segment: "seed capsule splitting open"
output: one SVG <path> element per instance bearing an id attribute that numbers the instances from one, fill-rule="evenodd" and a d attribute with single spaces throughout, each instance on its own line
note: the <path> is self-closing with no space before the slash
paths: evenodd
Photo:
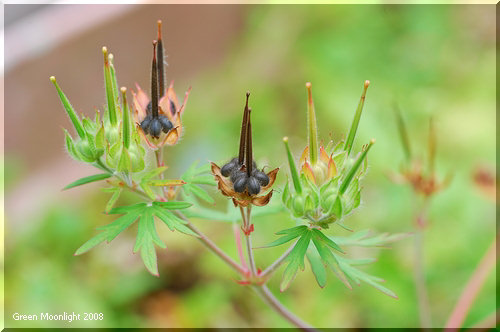
<path id="1" fill-rule="evenodd" d="M 268 203 L 272 194 L 272 191 L 263 196 L 256 196 L 260 193 L 268 190 L 273 184 L 279 169 L 277 168 L 266 174 L 266 173 L 258 169 L 257 165 L 253 159 L 252 143 L 251 110 L 248 106 L 248 102 L 250 93 L 247 92 L 242 124 L 241 129 L 239 152 L 238 156 L 233 158 L 221 168 L 212 162 L 212 172 L 219 184 L 219 188 L 224 195 L 232 197 L 235 205 L 246 206 L 251 203 L 252 204 L 262 206 Z"/>

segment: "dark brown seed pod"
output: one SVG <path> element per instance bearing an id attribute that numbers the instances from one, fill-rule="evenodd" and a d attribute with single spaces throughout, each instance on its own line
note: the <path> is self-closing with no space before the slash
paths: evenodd
<path id="1" fill-rule="evenodd" d="M 159 117 L 159 121 L 162 127 L 162 129 L 164 133 L 168 133 L 173 127 L 173 125 L 171 121 L 163 115 L 160 115 Z"/>
<path id="2" fill-rule="evenodd" d="M 141 122 L 140 126 L 143 130 L 146 133 L 144 134 L 149 134 L 149 130 L 152 118 L 153 117 L 149 114 L 148 114 L 145 119 Z"/>
<path id="3" fill-rule="evenodd" d="M 240 170 L 240 169 L 237 165 L 236 168 L 234 168 L 230 175 L 230 179 L 232 183 L 235 183 L 237 179 L 243 176 L 246 176 L 246 172 Z"/>
<path id="4" fill-rule="evenodd" d="M 255 169 L 252 174 L 252 176 L 258 180 L 261 186 L 266 186 L 268 185 L 270 180 L 268 176 L 262 171 Z"/>
<path id="5" fill-rule="evenodd" d="M 153 118 L 150 124 L 149 129 L 151 136 L 156 137 L 154 138 L 159 138 L 160 135 L 162 130 L 162 126 L 159 119 L 157 118 Z"/>
<path id="6" fill-rule="evenodd" d="M 236 192 L 240 193 L 244 192 L 247 186 L 248 178 L 245 172 L 242 172 L 242 176 L 239 176 L 233 183 L 233 187 Z"/>
<path id="7" fill-rule="evenodd" d="M 260 186 L 259 182 L 255 177 L 251 176 L 248 179 L 247 184 L 248 194 L 251 195 L 257 195 L 260 191 L 261 186 Z"/>
<path id="8" fill-rule="evenodd" d="M 237 167 L 238 163 L 238 158 L 233 158 L 231 161 L 224 165 L 221 169 L 221 174 L 226 177 L 230 175 L 233 170 Z"/>

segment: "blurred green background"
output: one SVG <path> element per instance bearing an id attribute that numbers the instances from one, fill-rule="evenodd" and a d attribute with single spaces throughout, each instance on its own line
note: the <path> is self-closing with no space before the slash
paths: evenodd
<path id="1" fill-rule="evenodd" d="M 355 230 L 370 229 L 376 232 L 412 232 L 415 198 L 410 187 L 391 182 L 387 174 L 398 171 L 404 159 L 393 115 L 394 104 L 399 105 L 408 127 L 414 152 L 425 158 L 429 117 L 434 118 L 437 131 L 437 172 L 441 178 L 453 174 L 452 185 L 433 199 L 429 212 L 429 226 L 425 232 L 425 268 L 434 326 L 443 327 L 464 286 L 494 238 L 496 203 L 475 185 L 473 173 L 480 167 L 496 173 L 495 44 L 495 6 L 325 5 L 166 6 L 108 6 L 109 17 L 96 24 L 82 13 L 98 6 L 71 6 L 75 16 L 60 15 L 60 6 L 32 8 L 40 21 L 16 19 L 6 25 L 6 59 L 18 50 L 30 50 L 24 45 L 52 30 L 64 29 L 73 19 L 86 27 L 5 67 L 5 325 L 9 327 L 286 327 L 290 325 L 266 306 L 250 288 L 236 284 L 236 275 L 194 239 L 158 228 L 168 250 L 159 250 L 160 279 L 150 275 L 132 250 L 136 228 L 131 228 L 108 245 L 102 245 L 83 256 L 73 257 L 74 251 L 95 233 L 95 228 L 114 219 L 102 213 L 108 194 L 100 191 L 98 184 L 61 193 L 60 188 L 79 177 L 95 172 L 88 166 L 74 162 L 63 152 L 63 127 L 71 127 L 47 77 L 54 74 L 77 110 L 89 115 L 104 104 L 101 45 L 107 45 L 115 55 L 119 84 L 134 88 L 134 82 L 148 88 L 151 42 L 156 36 L 156 19 L 163 19 L 167 63 L 167 79 L 175 79 L 178 96 L 191 85 L 193 89 L 184 115 L 185 134 L 180 144 L 165 151 L 169 177 L 179 176 L 193 161 L 226 160 L 236 154 L 245 91 L 251 91 L 255 157 L 260 165 L 281 166 L 277 188 L 283 188 L 288 168 L 281 138 L 288 135 L 297 158 L 306 144 L 306 82 L 311 81 L 321 138 L 327 140 L 331 133 L 336 141 L 346 135 L 365 80 L 371 81 L 355 145 L 357 150 L 372 137 L 378 141 L 369 154 L 370 170 L 363 184 L 362 206 L 344 222 Z M 279 293 L 280 269 L 269 286 L 288 308 L 316 327 L 417 327 L 419 322 L 413 275 L 413 238 L 409 237 L 394 244 L 392 249 L 351 250 L 350 255 L 379 259 L 365 271 L 383 278 L 400 299 L 393 300 L 365 284 L 348 291 L 330 272 L 326 288 L 319 289 L 308 265 L 285 293 Z M 103 312 L 105 320 L 91 322 L 15 322 L 12 313 Z M 496 311 L 495 274 L 491 272 L 464 324 L 470 326 Z M 286 213 L 256 221 L 254 245 L 263 245 L 277 238 L 273 233 L 294 224 Z M 236 259 L 231 224 L 194 222 Z M 263 268 L 284 251 L 284 247 L 256 251 L 257 265 Z M 19 15 L 20 7 L 6 6 L 5 17 Z M 229 203 L 212 189 L 219 210 Z M 332 235 L 349 235 L 344 229 L 335 226 L 327 232 Z M 119 204 L 134 202 L 134 196 L 123 196 Z"/>

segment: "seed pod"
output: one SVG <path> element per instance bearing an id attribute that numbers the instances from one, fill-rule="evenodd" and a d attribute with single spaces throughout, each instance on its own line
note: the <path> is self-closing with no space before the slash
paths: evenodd
<path id="1" fill-rule="evenodd" d="M 151 136 L 157 138 L 159 137 L 162 130 L 162 126 L 158 118 L 153 118 L 151 121 L 149 128 Z"/>
<path id="2" fill-rule="evenodd" d="M 240 177 L 247 174 L 245 172 L 241 171 L 239 166 L 236 166 L 230 174 L 230 179 L 233 184 L 239 177 Z"/>
<path id="3" fill-rule="evenodd" d="M 263 172 L 256 169 L 253 172 L 252 176 L 258 180 L 261 186 L 266 186 L 268 185 L 270 180 L 268 176 Z"/>
<path id="4" fill-rule="evenodd" d="M 252 176 L 248 178 L 247 185 L 249 195 L 255 195 L 259 193 L 260 191 L 260 187 L 261 187 L 258 180 L 253 176 Z"/>
<path id="5" fill-rule="evenodd" d="M 143 130 L 146 134 L 149 134 L 150 126 L 152 118 L 152 116 L 151 115 L 147 115 L 145 119 L 142 121 L 140 125 Z M 148 105 L 150 105 L 149 103 Z"/>
<path id="6" fill-rule="evenodd" d="M 160 115 L 158 119 L 162 127 L 162 129 L 164 133 L 168 133 L 173 127 L 173 125 L 171 121 L 169 119 L 162 115 Z"/>
<path id="7" fill-rule="evenodd" d="M 221 174 L 226 177 L 230 175 L 233 170 L 237 167 L 238 159 L 239 158 L 233 158 L 231 161 L 224 165 L 221 169 Z"/>
<path id="8" fill-rule="evenodd" d="M 242 172 L 243 175 L 239 176 L 233 184 L 234 190 L 239 193 L 240 193 L 244 192 L 247 186 L 248 178 L 245 172 Z"/>

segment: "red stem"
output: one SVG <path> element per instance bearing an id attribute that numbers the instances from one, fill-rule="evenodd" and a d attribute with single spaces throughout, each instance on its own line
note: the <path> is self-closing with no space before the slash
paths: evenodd
<path id="1" fill-rule="evenodd" d="M 447 322 L 446 327 L 456 330 L 461 327 L 467 315 L 479 292 L 487 278 L 490 271 L 496 264 L 496 239 L 495 239 L 477 267 L 464 289 L 454 309 Z"/>

